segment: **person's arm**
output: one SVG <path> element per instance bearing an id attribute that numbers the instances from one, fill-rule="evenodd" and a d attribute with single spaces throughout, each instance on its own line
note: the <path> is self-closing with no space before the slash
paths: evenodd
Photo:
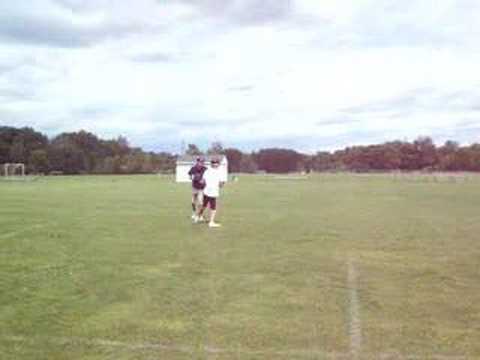
<path id="1" fill-rule="evenodd" d="M 223 173 L 220 177 L 220 186 L 221 188 L 225 185 L 226 181 L 226 176 L 223 175 Z"/>
<path id="2" fill-rule="evenodd" d="M 224 177 L 220 175 L 218 178 L 219 188 L 223 188 L 224 184 L 225 184 Z"/>

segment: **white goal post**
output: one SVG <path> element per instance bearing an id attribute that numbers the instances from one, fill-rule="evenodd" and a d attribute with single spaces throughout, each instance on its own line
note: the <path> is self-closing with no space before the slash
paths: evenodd
<path id="1" fill-rule="evenodd" d="M 2 173 L 5 177 L 18 176 L 25 176 L 25 164 L 23 163 L 4 163 L 2 167 Z"/>

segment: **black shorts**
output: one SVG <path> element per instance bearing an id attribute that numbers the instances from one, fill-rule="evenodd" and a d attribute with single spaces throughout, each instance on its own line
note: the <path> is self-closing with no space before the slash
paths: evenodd
<path id="1" fill-rule="evenodd" d="M 211 210 L 216 210 L 216 198 L 214 197 L 210 197 L 204 194 L 203 201 L 203 207 L 207 207 L 209 204 Z"/>

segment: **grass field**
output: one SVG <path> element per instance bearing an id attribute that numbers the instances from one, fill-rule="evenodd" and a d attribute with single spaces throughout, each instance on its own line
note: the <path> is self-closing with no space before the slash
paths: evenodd
<path id="1" fill-rule="evenodd" d="M 223 228 L 210 229 L 204 224 L 192 225 L 190 218 L 190 187 L 156 176 L 54 177 L 28 182 L 0 182 L 0 360 L 113 359 L 431 359 L 480 359 L 480 178 L 472 177 L 467 181 L 428 181 L 386 176 L 315 175 L 305 180 L 278 178 L 270 176 L 240 176 L 240 181 L 228 184 L 222 196 L 218 216 Z"/>

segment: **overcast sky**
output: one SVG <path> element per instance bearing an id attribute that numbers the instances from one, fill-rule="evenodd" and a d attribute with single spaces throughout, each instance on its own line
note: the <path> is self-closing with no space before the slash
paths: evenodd
<path id="1" fill-rule="evenodd" d="M 107 139 L 123 134 L 134 145 L 150 150 L 179 151 L 181 142 L 195 143 L 204 148 L 214 140 L 246 150 L 272 146 L 288 147 L 307 152 L 336 149 L 351 145 L 378 143 L 394 139 L 413 140 L 419 135 L 432 136 L 438 144 L 450 138 L 466 145 L 480 140 L 480 0 L 134 0 L 18 0 L 0 2 L 0 125 L 29 126 L 52 136 L 65 131 L 87 130 Z"/>

